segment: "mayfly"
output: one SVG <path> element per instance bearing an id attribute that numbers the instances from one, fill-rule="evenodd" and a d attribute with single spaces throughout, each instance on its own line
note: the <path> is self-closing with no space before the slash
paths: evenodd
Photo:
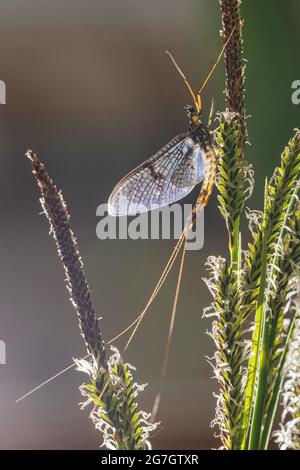
<path id="1" fill-rule="evenodd" d="M 189 105 L 186 108 L 189 121 L 189 127 L 187 131 L 178 135 L 169 142 L 159 151 L 124 177 L 115 187 L 108 200 L 108 213 L 115 216 L 132 215 L 144 212 L 170 204 L 183 198 L 192 191 L 194 187 L 202 181 L 202 186 L 195 205 L 189 217 L 185 227 L 159 280 L 144 309 L 134 322 L 127 328 L 135 327 L 125 347 L 125 350 L 131 341 L 148 308 L 156 296 L 167 277 L 186 239 L 188 234 L 196 219 L 197 213 L 206 206 L 214 186 L 217 166 L 217 152 L 213 144 L 210 128 L 210 118 L 208 124 L 203 123 L 201 118 L 202 112 L 202 92 L 220 60 L 233 34 L 234 28 L 230 34 L 219 55 L 200 87 L 197 93 L 194 92 L 189 82 L 170 52 L 167 53 L 185 84 L 193 100 L 193 106 Z M 178 296 L 178 292 L 181 279 L 182 270 L 180 268 L 171 320 L 173 326 Z M 185 249 L 183 249 L 181 265 L 183 264 Z"/>
<path id="2" fill-rule="evenodd" d="M 169 142 L 159 151 L 124 177 L 116 186 L 109 197 L 108 206 L 108 213 L 115 216 L 132 215 L 144 212 L 170 204 L 184 198 L 199 183 L 204 179 L 201 201 L 205 202 L 208 198 L 214 182 L 216 159 L 209 128 L 201 120 L 202 107 L 200 94 L 205 86 L 202 86 L 196 96 L 194 94 L 188 83 L 171 54 L 167 52 L 174 64 L 186 83 L 194 101 L 194 106 L 186 106 L 189 123 L 189 130 L 178 135 Z"/>

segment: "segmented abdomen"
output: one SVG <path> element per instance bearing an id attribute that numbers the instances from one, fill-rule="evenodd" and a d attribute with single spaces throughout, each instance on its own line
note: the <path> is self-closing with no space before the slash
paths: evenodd
<path id="1" fill-rule="evenodd" d="M 209 146 L 206 151 L 206 160 L 205 173 L 201 189 L 195 205 L 192 212 L 191 217 L 192 217 L 191 224 L 188 228 L 191 228 L 195 221 L 197 215 L 199 211 L 203 209 L 207 204 L 214 187 L 215 182 L 216 178 L 217 166 L 217 157 L 216 150 L 213 146 Z"/>

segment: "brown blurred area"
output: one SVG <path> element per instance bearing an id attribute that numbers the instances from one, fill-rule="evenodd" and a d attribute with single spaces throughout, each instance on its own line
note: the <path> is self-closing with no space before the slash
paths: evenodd
<path id="1" fill-rule="evenodd" d="M 63 273 L 45 217 L 40 215 L 37 190 L 24 155 L 27 148 L 32 148 L 47 166 L 49 173 L 62 190 L 70 210 L 72 227 L 78 239 L 94 301 L 106 339 L 111 338 L 135 318 L 151 292 L 174 245 L 173 241 L 160 240 L 146 241 L 115 240 L 99 241 L 96 236 L 96 207 L 107 199 L 116 182 L 131 169 L 156 151 L 171 138 L 188 127 L 184 107 L 190 100 L 180 79 L 164 53 L 165 49 L 171 50 L 195 87 L 199 85 L 220 50 L 218 2 L 209 0 L 122 1 L 86 0 L 2 0 L 0 8 L 0 79 L 5 81 L 7 89 L 7 105 L 0 105 L 1 190 L 0 337 L 7 346 L 7 365 L 0 365 L 0 448 L 5 449 L 95 449 L 102 441 L 85 412 L 76 405 L 81 399 L 78 387 L 86 378 L 72 370 L 15 406 L 14 400 L 85 353 L 76 318 L 65 289 Z M 218 443 L 210 426 L 214 413 L 216 382 L 212 380 L 213 372 L 205 357 L 213 355 L 213 343 L 206 334 L 211 320 L 202 319 L 203 308 L 209 304 L 210 296 L 202 280 L 206 256 L 226 253 L 226 232 L 214 195 L 205 214 L 205 243 L 203 251 L 187 253 L 184 276 L 167 377 L 164 387 L 160 411 L 161 430 L 152 440 L 153 447 L 159 449 L 184 449 L 217 447 Z M 290 83 L 300 77 L 299 65 L 296 60 L 299 41 L 299 2 L 258 1 L 244 2 L 246 56 L 248 60 L 247 105 L 252 117 L 249 126 L 252 145 L 247 156 L 257 170 L 257 184 L 252 205 L 261 205 L 263 176 L 270 173 L 279 158 L 278 149 L 282 148 L 299 120 L 299 109 L 290 102 Z M 150 383 L 140 397 L 141 408 L 150 411 L 159 386 L 161 365 L 176 279 L 173 274 L 153 305 L 125 359 L 137 367 L 136 376 L 139 383 Z M 224 70 L 221 62 L 203 94 L 206 119 L 213 95 L 218 109 L 223 110 Z M 193 202 L 196 190 L 185 201 Z"/>

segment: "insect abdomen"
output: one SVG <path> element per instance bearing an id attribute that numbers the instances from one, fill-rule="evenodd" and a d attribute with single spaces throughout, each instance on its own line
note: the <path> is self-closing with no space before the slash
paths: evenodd
<path id="1" fill-rule="evenodd" d="M 205 207 L 213 190 L 214 184 L 215 184 L 217 164 L 217 160 L 215 148 L 211 146 L 206 149 L 206 163 L 205 174 L 200 192 L 193 210 L 192 215 L 192 224 L 194 223 L 198 212 Z"/>

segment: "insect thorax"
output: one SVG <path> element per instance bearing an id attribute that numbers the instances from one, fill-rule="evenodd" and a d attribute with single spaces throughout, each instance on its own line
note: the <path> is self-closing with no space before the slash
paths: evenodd
<path id="1" fill-rule="evenodd" d="M 189 129 L 190 134 L 195 143 L 199 143 L 202 148 L 206 149 L 212 145 L 212 140 L 211 135 L 207 126 L 201 122 L 199 124 L 195 124 L 191 123 Z"/>

